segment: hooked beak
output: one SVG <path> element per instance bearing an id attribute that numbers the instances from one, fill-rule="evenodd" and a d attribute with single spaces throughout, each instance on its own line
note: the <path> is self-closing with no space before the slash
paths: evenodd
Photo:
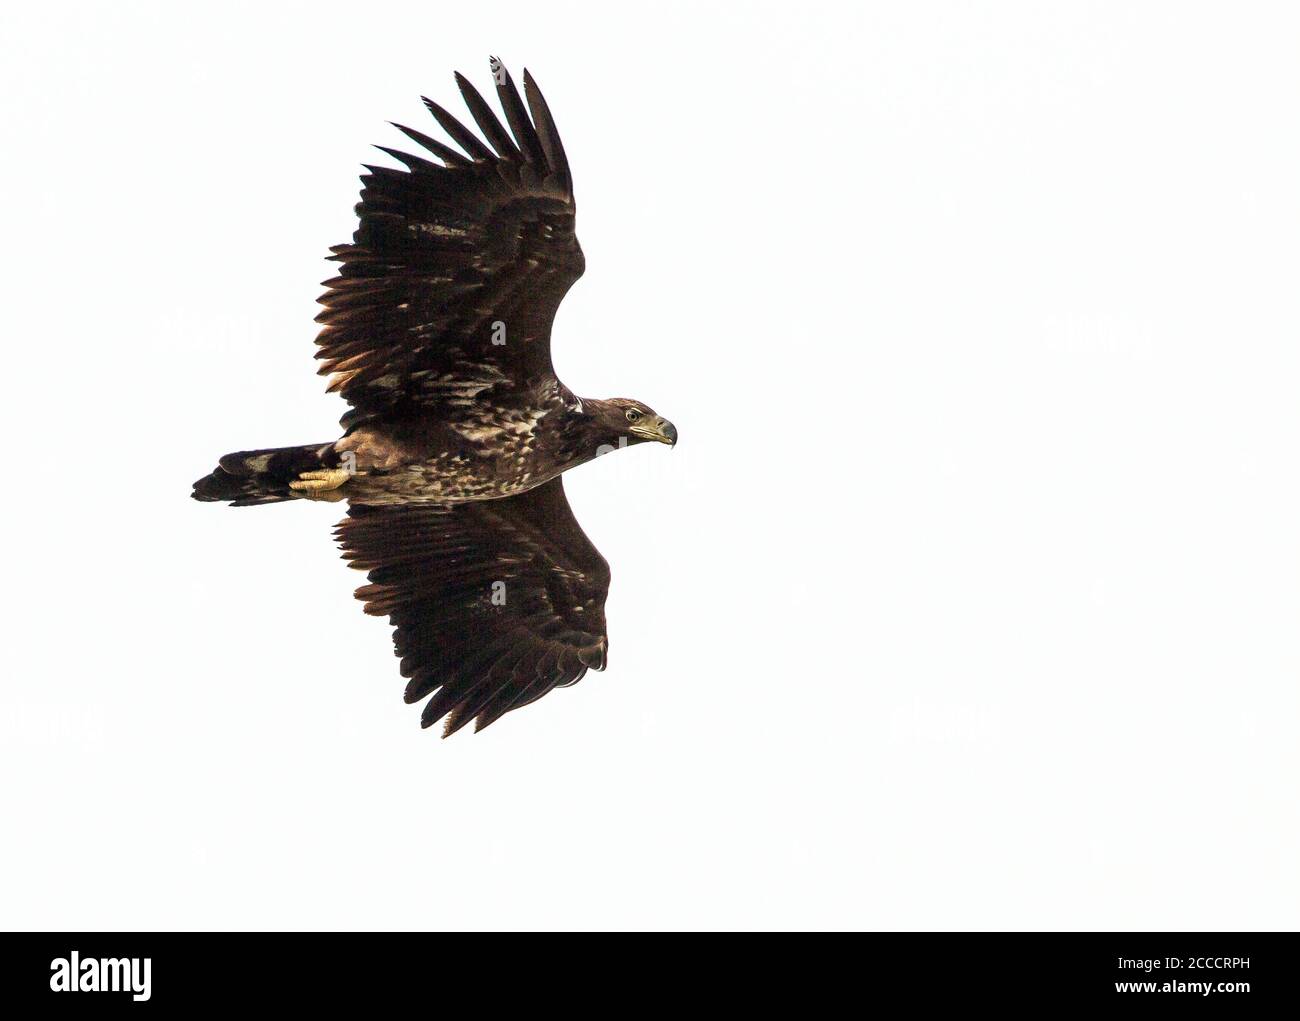
<path id="1" fill-rule="evenodd" d="M 658 416 L 653 420 L 630 430 L 635 434 L 649 440 L 665 443 L 671 446 L 675 446 L 677 439 L 677 430 L 673 424 L 661 416 Z"/>

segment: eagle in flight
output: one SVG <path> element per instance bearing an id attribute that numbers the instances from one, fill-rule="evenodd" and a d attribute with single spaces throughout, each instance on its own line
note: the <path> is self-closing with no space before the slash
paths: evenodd
<path id="1" fill-rule="evenodd" d="M 319 369 L 349 404 L 337 441 L 226 454 L 214 471 L 194 484 L 193 498 L 247 506 L 296 500 L 347 500 L 350 510 L 335 532 L 348 561 L 369 576 L 356 594 L 370 614 L 390 617 L 409 704 L 429 696 L 421 717 L 425 727 L 446 716 L 445 737 L 475 719 L 476 730 L 607 663 L 605 608 L 609 565 L 580 528 L 565 497 L 561 473 L 604 452 L 648 441 L 676 444 L 676 427 L 641 401 L 579 398 L 557 379 L 550 355 L 551 326 L 561 300 L 585 268 L 575 229 L 575 204 L 569 165 L 547 103 L 526 70 L 523 98 L 499 59 L 490 66 L 508 130 L 465 76 L 455 77 L 481 138 L 430 99 L 423 103 L 459 150 L 412 128 L 394 125 L 435 160 L 379 146 L 406 169 L 366 165 L 354 242 L 330 249 L 340 272 L 323 284 Z"/>

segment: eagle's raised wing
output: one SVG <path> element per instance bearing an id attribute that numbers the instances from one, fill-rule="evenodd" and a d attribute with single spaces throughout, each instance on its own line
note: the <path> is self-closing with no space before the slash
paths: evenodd
<path id="1" fill-rule="evenodd" d="M 339 275 L 325 282 L 318 357 L 324 361 L 320 373 L 332 375 L 330 390 L 340 392 L 354 407 L 342 418 L 345 427 L 376 418 L 428 412 L 454 423 L 482 399 L 510 403 L 553 377 L 549 346 L 550 326 L 562 297 L 583 272 L 584 258 L 574 233 L 575 206 L 567 159 L 546 101 L 525 70 L 527 109 L 505 67 L 493 57 L 492 69 L 509 133 L 464 76 L 455 76 L 471 115 L 491 147 L 434 102 L 424 99 L 431 113 L 464 154 L 413 129 L 396 126 L 442 163 L 380 147 L 406 166 L 406 171 L 367 165 L 353 244 L 334 247 L 332 259 L 343 264 Z"/>
<path id="2" fill-rule="evenodd" d="M 422 724 L 427 727 L 449 712 L 444 737 L 477 717 L 477 730 L 558 687 L 578 682 L 590 668 L 603 670 L 608 652 L 604 608 L 610 577 L 607 563 L 586 537 L 568 505 L 560 476 L 520 495 L 495 500 L 445 505 L 354 506 L 336 531 L 346 558 L 356 568 L 367 570 L 370 583 L 356 591 L 369 614 L 390 616 L 402 674 L 409 679 L 405 697 L 408 704 L 434 693 L 422 712 Z"/>

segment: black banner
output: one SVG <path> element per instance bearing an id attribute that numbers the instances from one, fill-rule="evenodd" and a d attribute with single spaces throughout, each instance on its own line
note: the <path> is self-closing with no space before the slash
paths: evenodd
<path id="1" fill-rule="evenodd" d="M 1063 1005 L 1228 1011 L 1287 1008 L 1295 1000 L 1295 940 L 1288 934 L 861 934 L 841 936 L 836 949 L 822 941 L 729 933 L 707 939 L 667 933 L 657 947 L 649 939 L 604 938 L 597 945 L 583 935 L 538 933 L 494 938 L 489 948 L 480 934 L 63 934 L 11 934 L 0 972 L 7 1002 L 44 1011 L 163 1013 L 179 1008 L 317 1007 L 376 1006 L 423 1001 L 444 1006 L 448 996 L 534 997 L 534 1010 L 606 999 L 622 985 L 640 1007 L 728 1004 L 822 1003 L 828 995 L 849 996 L 858 1004 L 902 1002 L 915 1005 Z"/>

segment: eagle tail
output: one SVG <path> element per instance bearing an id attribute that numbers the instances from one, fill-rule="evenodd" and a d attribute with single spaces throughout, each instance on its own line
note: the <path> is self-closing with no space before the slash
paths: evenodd
<path id="1" fill-rule="evenodd" d="M 221 457 L 217 469 L 193 484 L 192 499 L 205 502 L 229 502 L 234 506 L 248 506 L 287 501 L 301 495 L 290 489 L 289 483 L 298 479 L 302 472 L 339 467 L 340 456 L 331 443 L 229 453 Z"/>

